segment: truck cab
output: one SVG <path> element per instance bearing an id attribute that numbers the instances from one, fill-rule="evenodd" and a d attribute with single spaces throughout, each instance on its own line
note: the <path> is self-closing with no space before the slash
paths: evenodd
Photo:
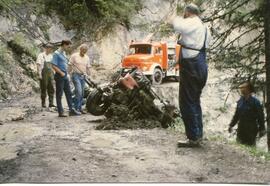
<path id="1" fill-rule="evenodd" d="M 180 46 L 173 42 L 132 42 L 129 46 L 129 53 L 123 58 L 122 63 L 122 68 L 131 68 L 135 66 L 139 68 L 152 82 L 154 84 L 161 84 L 163 79 L 167 77 L 172 77 L 179 81 L 179 67 L 178 63 L 179 58 Z"/>

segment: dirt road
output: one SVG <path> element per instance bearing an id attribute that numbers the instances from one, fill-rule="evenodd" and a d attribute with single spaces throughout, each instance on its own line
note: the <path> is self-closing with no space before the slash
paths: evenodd
<path id="1" fill-rule="evenodd" d="M 11 100 L 5 103 L 0 103 L 0 182 L 106 182 L 224 182 L 228 183 L 235 182 L 270 183 L 270 164 L 261 159 L 251 156 L 238 147 L 221 141 L 205 141 L 204 148 L 190 149 L 177 149 L 176 144 L 177 140 L 184 139 L 184 135 L 169 129 L 100 131 L 94 129 L 101 117 L 95 117 L 89 114 L 78 117 L 58 118 L 56 112 L 39 108 L 39 99 L 37 95 L 31 95 L 26 98 L 18 100 Z"/>

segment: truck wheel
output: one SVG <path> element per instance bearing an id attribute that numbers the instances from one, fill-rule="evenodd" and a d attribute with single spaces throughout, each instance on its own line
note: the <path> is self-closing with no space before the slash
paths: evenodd
<path id="1" fill-rule="evenodd" d="M 154 72 L 152 76 L 152 84 L 154 84 L 158 85 L 162 83 L 163 76 L 162 72 L 160 68 L 156 68 L 155 67 Z"/>
<path id="2" fill-rule="evenodd" d="M 97 90 L 92 90 L 94 91 L 91 91 L 87 98 L 86 107 L 88 112 L 95 116 L 98 116 L 103 115 L 108 108 L 109 106 L 105 104 L 102 100 L 102 93 Z"/>

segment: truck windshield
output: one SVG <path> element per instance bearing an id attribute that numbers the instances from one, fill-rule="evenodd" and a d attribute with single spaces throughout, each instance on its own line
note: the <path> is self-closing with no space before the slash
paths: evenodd
<path id="1" fill-rule="evenodd" d="M 151 50 L 152 46 L 150 45 L 131 45 L 129 51 L 129 53 L 130 55 L 135 54 L 151 54 Z"/>

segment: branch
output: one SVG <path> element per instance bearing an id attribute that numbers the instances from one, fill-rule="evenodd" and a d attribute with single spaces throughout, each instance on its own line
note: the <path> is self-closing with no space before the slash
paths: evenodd
<path id="1" fill-rule="evenodd" d="M 227 15 L 230 14 L 240 7 L 249 2 L 251 0 L 246 0 L 240 4 L 229 11 L 221 15 L 216 16 L 212 16 L 215 14 L 211 14 L 213 15 L 208 17 L 209 18 L 205 18 L 204 17 L 203 22 L 208 22 L 213 21 L 217 19 L 223 18 Z"/>

